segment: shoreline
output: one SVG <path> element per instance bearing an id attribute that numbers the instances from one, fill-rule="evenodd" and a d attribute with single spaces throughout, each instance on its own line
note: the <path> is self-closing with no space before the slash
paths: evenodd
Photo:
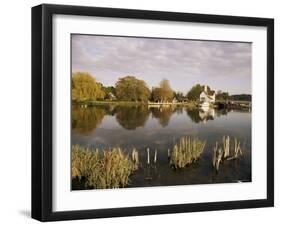
<path id="1" fill-rule="evenodd" d="M 177 103 L 169 102 L 148 102 L 144 102 L 136 101 L 138 102 L 132 101 L 84 101 L 76 102 L 72 101 L 72 104 L 75 105 L 103 105 L 107 104 L 120 105 L 138 105 L 157 106 L 174 106 L 178 105 L 189 106 L 187 105 L 199 106 L 198 103 L 192 102 L 175 102 Z"/>
<path id="2" fill-rule="evenodd" d="M 144 102 L 136 101 L 138 102 L 132 101 L 84 101 L 76 102 L 72 101 L 72 105 L 80 106 L 84 107 L 88 107 L 99 105 L 114 105 L 133 106 L 137 106 L 158 107 L 165 107 L 182 106 L 192 108 L 201 108 L 200 103 L 192 101 L 188 102 L 174 102 L 176 103 L 170 102 Z M 239 101 L 219 101 L 211 105 L 207 108 L 210 109 L 251 109 L 251 102 Z"/>

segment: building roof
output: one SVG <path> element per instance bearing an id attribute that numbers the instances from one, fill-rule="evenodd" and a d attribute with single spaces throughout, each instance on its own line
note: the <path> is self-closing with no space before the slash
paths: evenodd
<path id="1" fill-rule="evenodd" d="M 204 91 L 202 91 L 201 94 L 204 93 L 208 96 L 211 97 L 215 94 L 215 91 L 211 91 L 208 93 Z"/>

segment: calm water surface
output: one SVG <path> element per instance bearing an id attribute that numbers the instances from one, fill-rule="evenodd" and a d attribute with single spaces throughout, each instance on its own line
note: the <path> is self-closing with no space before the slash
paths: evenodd
<path id="1" fill-rule="evenodd" d="M 211 109 L 205 111 L 196 109 L 191 111 L 184 107 L 156 107 L 150 108 L 146 106 L 97 105 L 92 107 L 84 108 L 77 106 L 72 106 L 72 144 L 77 144 L 88 147 L 96 147 L 103 148 L 117 146 L 124 148 L 130 153 L 134 147 L 139 151 L 141 166 L 130 178 L 130 187 L 158 186 L 175 185 L 200 184 L 212 183 L 247 182 L 251 181 L 251 113 L 243 111 L 231 111 L 225 110 L 219 111 Z M 175 171 L 169 165 L 169 161 L 167 155 L 167 151 L 183 136 L 197 137 L 207 141 L 204 151 L 200 160 L 191 166 Z M 243 155 L 240 159 L 231 161 L 225 161 L 220 167 L 219 173 L 212 168 L 212 152 L 216 141 L 222 141 L 223 134 L 231 137 L 231 146 L 234 146 L 232 138 L 237 137 L 241 142 L 241 147 L 243 151 Z M 151 163 L 153 159 L 154 149 L 158 151 L 157 163 L 146 164 L 147 154 L 146 149 L 150 147 L 151 159 Z"/>

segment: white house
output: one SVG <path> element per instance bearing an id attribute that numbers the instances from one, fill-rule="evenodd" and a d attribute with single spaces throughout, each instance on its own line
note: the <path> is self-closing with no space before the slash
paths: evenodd
<path id="1" fill-rule="evenodd" d="M 208 104 L 216 102 L 215 101 L 215 91 L 212 91 L 208 92 L 207 87 L 208 86 L 204 86 L 204 91 L 201 92 L 200 97 L 200 101 L 204 103 L 208 103 Z"/>

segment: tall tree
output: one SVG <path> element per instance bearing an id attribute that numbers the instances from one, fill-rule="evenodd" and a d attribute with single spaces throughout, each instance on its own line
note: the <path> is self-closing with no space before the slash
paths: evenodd
<path id="1" fill-rule="evenodd" d="M 185 98 L 184 94 L 181 92 L 174 92 L 174 94 L 173 94 L 177 101 L 183 101 Z"/>
<path id="2" fill-rule="evenodd" d="M 160 82 L 159 87 L 152 88 L 152 97 L 154 101 L 158 101 L 163 102 L 171 101 L 173 99 L 174 93 L 170 85 L 168 80 L 166 79 L 164 79 Z"/>
<path id="3" fill-rule="evenodd" d="M 161 93 L 161 97 L 163 101 L 171 101 L 173 98 L 173 91 L 170 85 L 168 80 L 167 79 L 163 79 L 160 83 L 160 85 L 159 85 L 162 92 Z"/>
<path id="4" fill-rule="evenodd" d="M 161 101 L 161 88 L 157 87 L 153 87 L 152 89 L 152 93 L 151 94 L 152 100 L 157 102 Z"/>
<path id="5" fill-rule="evenodd" d="M 133 76 L 125 76 L 127 77 L 120 78 L 117 82 L 115 88 L 115 92 L 118 99 L 132 101 L 147 101 L 150 97 L 151 94 L 149 88 L 148 88 L 146 83 L 142 80 L 137 79 Z"/>
<path id="6" fill-rule="evenodd" d="M 72 100 L 75 101 L 84 101 L 102 99 L 104 98 L 105 94 L 101 88 L 100 84 L 96 82 L 95 78 L 94 78 L 88 73 L 81 72 L 77 72 L 72 74 Z"/>

